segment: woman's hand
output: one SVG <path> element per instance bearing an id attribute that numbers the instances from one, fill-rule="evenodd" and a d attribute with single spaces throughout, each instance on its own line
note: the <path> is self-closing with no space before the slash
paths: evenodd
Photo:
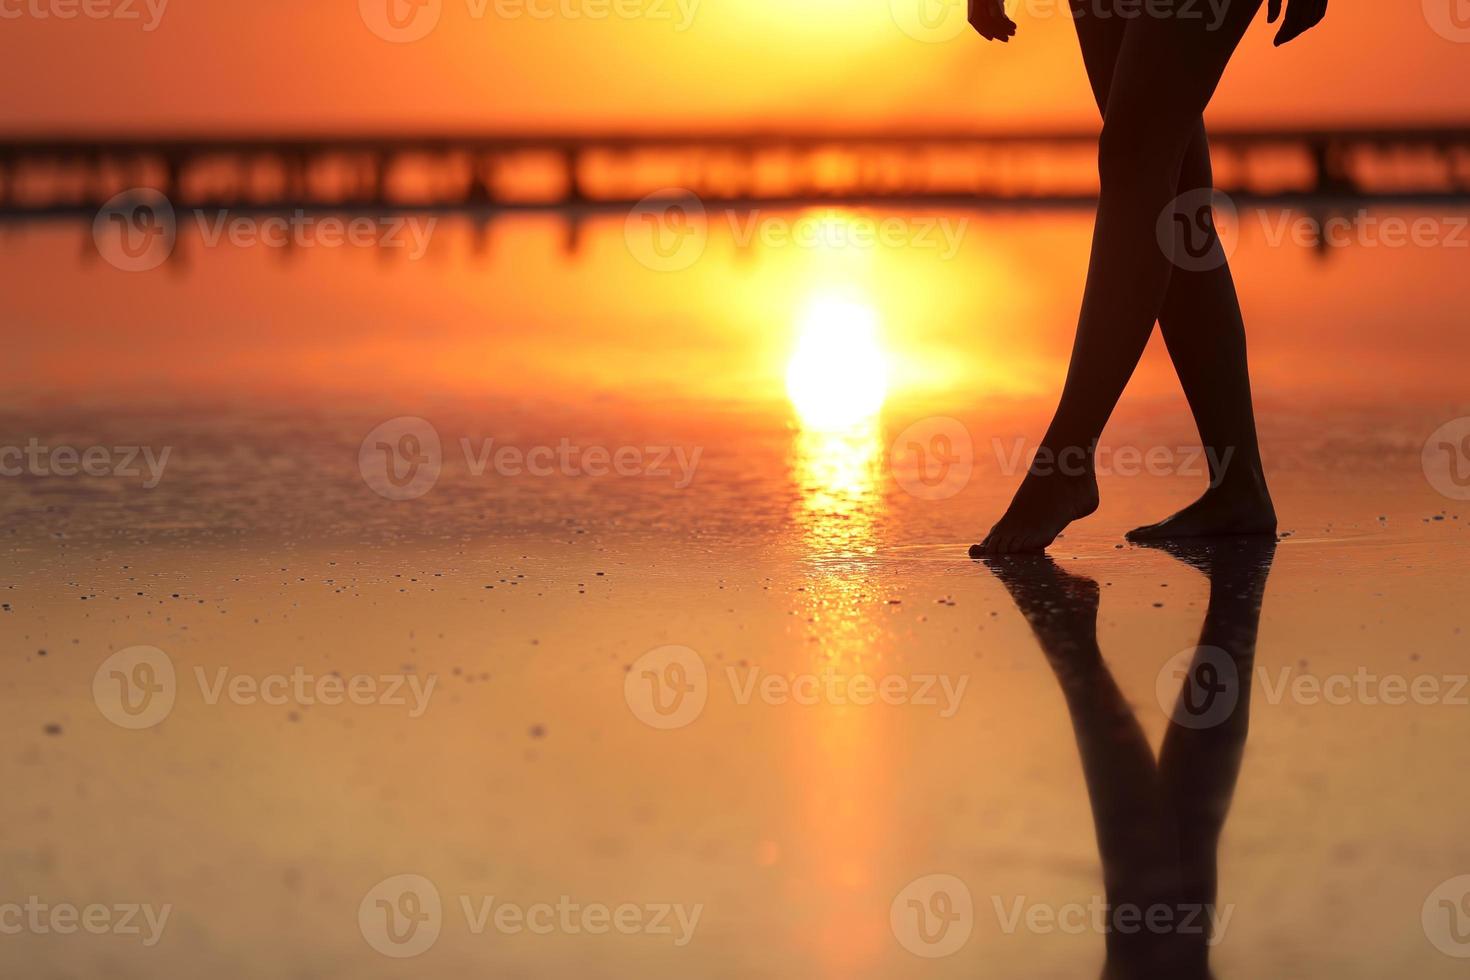
<path id="1" fill-rule="evenodd" d="M 1280 46 L 1292 40 L 1318 24 L 1326 14 L 1328 0 L 1287 0 L 1287 11 L 1274 41 L 1275 46 Z M 1268 13 L 1268 22 L 1273 23 L 1281 16 L 1283 0 L 1269 0 Z M 972 0 L 972 11 L 976 0 Z"/>
<path id="2" fill-rule="evenodd" d="M 1003 0 L 968 0 L 968 21 L 980 35 L 988 40 L 999 40 L 1006 44 L 1016 31 L 1016 25 L 1006 14 Z M 1294 0 L 1296 4 L 1302 0 Z"/>

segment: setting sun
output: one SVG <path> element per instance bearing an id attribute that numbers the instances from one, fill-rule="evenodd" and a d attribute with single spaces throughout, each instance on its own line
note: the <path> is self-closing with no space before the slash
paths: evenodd
<path id="1" fill-rule="evenodd" d="M 786 382 L 788 395 L 805 427 L 820 429 L 832 429 L 850 426 L 872 418 L 882 406 L 887 392 L 888 374 L 887 357 L 878 337 L 878 314 L 866 303 L 824 296 L 813 299 L 805 309 L 798 325 L 797 343 L 787 368 Z"/>

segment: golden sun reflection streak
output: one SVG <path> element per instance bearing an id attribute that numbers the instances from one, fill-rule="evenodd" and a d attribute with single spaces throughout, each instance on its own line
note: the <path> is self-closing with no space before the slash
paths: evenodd
<path id="1" fill-rule="evenodd" d="M 893 758 L 887 730 L 892 720 L 872 705 L 823 703 L 793 715 L 790 758 L 797 802 L 792 822 L 794 900 L 820 910 L 810 924 L 815 977 L 834 979 L 868 974 L 887 948 L 887 918 L 872 911 L 886 906 L 873 898 L 883 880 L 875 861 L 891 822 Z M 815 561 L 803 592 L 804 622 L 801 626 L 802 669 L 820 678 L 874 675 L 884 658 L 882 629 L 875 616 L 878 586 L 866 559 L 876 551 L 876 527 L 884 497 L 882 491 L 883 439 L 878 419 L 873 417 L 845 429 L 803 428 L 794 433 L 792 475 L 800 499 L 794 516 Z"/>
<path id="2" fill-rule="evenodd" d="M 875 549 L 874 531 L 882 501 L 881 476 L 883 441 L 878 419 L 870 420 L 842 430 L 802 429 L 796 433 L 793 448 L 793 476 L 802 504 L 798 518 L 813 553 L 825 556 L 849 558 L 870 555 Z"/>

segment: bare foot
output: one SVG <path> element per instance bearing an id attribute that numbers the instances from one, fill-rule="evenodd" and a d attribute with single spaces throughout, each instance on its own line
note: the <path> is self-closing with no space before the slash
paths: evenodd
<path id="1" fill-rule="evenodd" d="M 1053 472 L 1045 475 L 1028 473 L 1005 513 L 981 543 L 972 546 L 969 553 L 972 558 L 1042 550 L 1049 546 L 1068 524 L 1093 513 L 1099 505 L 1098 486 L 1089 466 L 1084 474 L 1074 475 Z"/>
<path id="2" fill-rule="evenodd" d="M 1236 485 L 1223 485 L 1211 489 L 1189 506 L 1162 521 L 1133 529 L 1126 534 L 1128 540 L 1139 541 L 1243 535 L 1273 535 L 1277 527 L 1277 519 L 1272 502 L 1263 480 L 1253 479 Z"/>

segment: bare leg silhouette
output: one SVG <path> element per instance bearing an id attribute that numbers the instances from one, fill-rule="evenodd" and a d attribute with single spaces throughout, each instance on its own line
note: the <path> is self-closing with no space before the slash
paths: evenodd
<path id="1" fill-rule="evenodd" d="M 1220 723 L 1198 729 L 1172 720 L 1156 763 L 1142 730 L 1103 661 L 1096 642 L 1097 584 L 1090 579 L 1065 572 L 1044 556 L 1001 557 L 987 561 L 1028 620 L 1057 677 L 1071 717 L 1092 806 L 1110 916 L 1104 977 L 1134 980 L 1201 980 L 1208 977 L 1209 923 L 1216 907 L 1216 850 L 1242 762 L 1249 717 L 1249 684 L 1260 605 L 1275 543 L 1270 538 L 1253 542 L 1200 545 L 1198 551 L 1169 550 L 1210 577 L 1211 591 L 1196 663 L 1206 650 L 1224 650 L 1242 678 L 1233 708 Z M 1174 929 L 1127 931 L 1111 927 L 1120 909 L 1144 910 L 1161 907 L 1175 910 Z"/>
<path id="2" fill-rule="evenodd" d="M 1206 269 L 1174 267 L 1157 321 L 1210 460 L 1210 487 L 1197 503 L 1161 523 L 1136 529 L 1128 535 L 1137 540 L 1236 533 L 1269 532 L 1275 529 L 1275 514 L 1266 485 L 1255 425 L 1243 319 L 1227 259 L 1221 251 L 1219 265 Z M 1099 18 L 1084 5 L 1075 6 L 1075 23 L 1087 73 L 1100 111 L 1105 112 L 1127 21 L 1118 17 Z M 1197 121 L 1182 162 L 1177 195 L 1212 189 L 1213 177 L 1206 131 L 1202 116 Z"/>
<path id="3" fill-rule="evenodd" d="M 1006 512 L 972 554 L 1000 554 L 1045 548 L 1069 522 L 1089 514 L 1098 507 L 1093 455 L 1097 439 L 1140 358 L 1156 320 L 1163 319 L 1165 338 L 1206 447 L 1228 464 L 1201 501 L 1167 521 L 1135 532 L 1142 537 L 1274 531 L 1275 519 L 1261 474 L 1239 306 L 1227 266 L 1199 273 L 1178 270 L 1157 240 L 1157 219 L 1182 189 L 1211 184 L 1202 114 L 1238 42 L 1260 6 L 1260 0 L 1227 0 L 1222 18 L 1170 16 L 1096 17 L 1077 3 L 1074 9 L 1089 77 L 1105 118 L 1099 145 L 1100 196 L 1087 282 L 1066 385 L 1035 462 Z"/>

